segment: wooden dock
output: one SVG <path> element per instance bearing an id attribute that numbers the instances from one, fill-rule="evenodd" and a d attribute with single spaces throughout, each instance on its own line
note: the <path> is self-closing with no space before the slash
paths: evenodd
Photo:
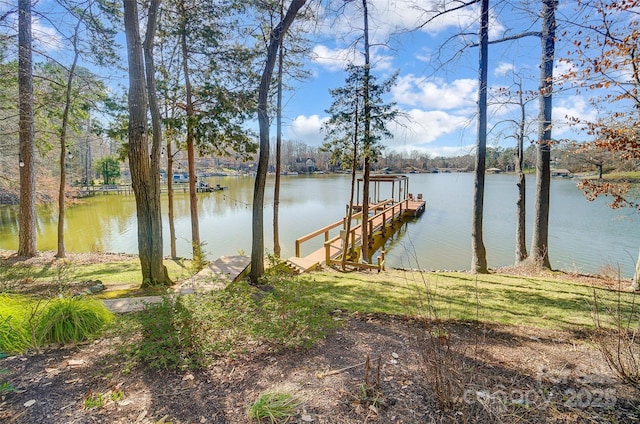
<path id="1" fill-rule="evenodd" d="M 306 272 L 318 267 L 323 264 L 340 264 L 342 260 L 344 243 L 346 236 L 346 217 L 343 219 L 297 239 L 295 243 L 295 256 L 288 258 L 287 262 L 291 268 L 300 273 Z M 369 210 L 374 214 L 367 220 L 368 230 L 368 246 L 373 247 L 377 238 L 385 238 L 393 233 L 396 225 L 406 218 L 420 215 L 426 209 L 426 203 L 421 197 L 415 200 L 412 196 L 402 201 L 386 200 L 370 205 Z M 359 252 L 362 244 L 362 211 L 353 215 L 352 219 L 360 220 L 360 223 L 351 228 L 349 238 L 351 246 L 349 250 Z M 360 268 L 376 269 L 380 270 L 384 269 L 384 253 L 378 259 L 376 264 L 359 263 L 356 258 L 349 258 L 347 264 Z M 322 247 L 302 256 L 302 245 L 323 235 L 324 241 Z"/>

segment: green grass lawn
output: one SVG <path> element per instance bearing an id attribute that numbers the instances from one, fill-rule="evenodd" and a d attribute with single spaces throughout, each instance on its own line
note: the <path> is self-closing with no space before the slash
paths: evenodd
<path id="1" fill-rule="evenodd" d="M 349 312 L 376 313 L 460 320 L 472 320 L 513 325 L 524 325 L 557 329 L 593 328 L 594 289 L 601 306 L 615 312 L 618 308 L 624 317 L 633 314 L 636 300 L 633 294 L 600 287 L 596 288 L 573 281 L 568 274 L 550 273 L 546 277 L 497 274 L 477 275 L 459 272 L 425 273 L 389 270 L 381 273 L 371 272 L 342 273 L 331 271 L 322 271 L 300 276 L 301 282 L 310 286 L 306 294 L 331 307 Z M 99 297 L 122 297 L 139 295 L 162 294 L 162 290 L 140 290 L 140 265 L 137 258 L 126 261 L 78 266 L 71 265 L 64 269 L 50 265 L 39 268 L 0 267 L 0 293 L 3 280 L 26 277 L 55 285 L 57 280 L 66 278 L 75 281 L 100 280 L 108 287 Z M 190 262 L 165 260 L 170 276 L 176 281 L 187 278 L 193 274 Z M 609 317 L 616 314 L 604 313 Z"/>
<path id="2" fill-rule="evenodd" d="M 466 273 L 424 273 L 397 271 L 388 271 L 381 273 L 359 273 L 343 274 L 332 272 L 319 272 L 303 277 L 316 286 L 315 292 L 317 296 L 337 308 L 352 312 L 393 314 L 445 319 L 472 320 L 513 325 L 523 325 L 557 329 L 594 328 L 594 291 L 602 307 L 614 312 L 620 304 L 620 312 L 628 318 L 634 312 L 635 294 L 602 288 L 596 288 L 571 281 L 569 277 L 533 277 L 495 274 L 477 275 Z M 611 312 L 603 315 L 611 317 Z M 635 321 L 638 312 L 635 308 Z"/>
<path id="3" fill-rule="evenodd" d="M 0 265 L 0 292 L 12 291 L 12 289 L 19 289 L 22 284 L 46 284 L 52 287 L 61 286 L 84 281 L 100 281 L 107 287 L 107 291 L 100 293 L 98 297 L 121 297 L 140 296 L 165 293 L 162 288 L 147 288 L 140 291 L 141 281 L 141 268 L 139 259 L 132 256 L 130 260 L 91 264 L 78 264 L 68 260 L 63 260 L 42 266 L 31 266 L 20 264 Z M 172 260 L 166 259 L 164 263 L 168 270 L 170 278 L 174 281 L 181 281 L 193 275 L 194 271 L 190 260 Z"/>

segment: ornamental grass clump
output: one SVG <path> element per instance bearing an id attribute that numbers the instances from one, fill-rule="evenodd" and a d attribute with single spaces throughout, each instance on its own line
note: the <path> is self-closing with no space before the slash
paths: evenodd
<path id="1" fill-rule="evenodd" d="M 32 308 L 32 302 L 27 298 L 21 296 L 7 295 L 0 295 L 0 353 L 13 354 L 22 352 L 31 347 L 31 340 L 29 328 L 27 321 L 29 312 Z"/>
<path id="2" fill-rule="evenodd" d="M 113 316 L 103 303 L 97 300 L 78 297 L 64 297 L 53 300 L 45 306 L 38 318 L 38 324 L 36 328 L 36 337 L 39 343 L 43 344 L 52 343 L 74 343 L 89 340 L 97 336 L 104 326 L 113 320 Z"/>
<path id="3" fill-rule="evenodd" d="M 294 416 L 297 409 L 300 405 L 300 400 L 290 394 L 274 392 L 265 392 L 249 407 L 248 414 L 249 418 L 262 423 L 266 419 L 270 424 L 286 423 Z"/>

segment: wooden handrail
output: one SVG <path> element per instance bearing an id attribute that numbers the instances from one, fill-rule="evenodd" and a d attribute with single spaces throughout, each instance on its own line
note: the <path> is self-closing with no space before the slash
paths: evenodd
<path id="1" fill-rule="evenodd" d="M 329 231 L 340 226 L 344 226 L 346 222 L 344 218 L 342 220 L 335 222 L 313 232 L 299 238 L 295 242 L 295 257 L 301 257 L 301 244 L 323 234 L 325 235 L 325 242 L 328 241 Z M 359 212 L 353 215 L 352 214 L 352 219 L 357 219 L 362 216 L 362 212 Z M 388 199 L 384 201 L 379 203 L 371 206 L 375 208 L 383 204 L 388 203 Z"/>

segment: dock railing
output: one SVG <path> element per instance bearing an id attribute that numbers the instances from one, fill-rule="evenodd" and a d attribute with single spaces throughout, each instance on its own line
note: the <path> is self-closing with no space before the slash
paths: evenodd
<path id="1" fill-rule="evenodd" d="M 395 202 L 385 201 L 372 206 L 372 210 L 380 209 L 380 206 L 384 204 L 392 204 L 376 214 L 370 217 L 368 221 L 369 237 L 372 237 L 375 231 L 382 229 L 383 231 L 388 224 L 393 222 L 403 216 L 403 211 L 407 209 L 408 205 L 408 200 L 404 200 L 400 202 Z M 343 237 L 342 234 L 330 239 L 326 238 L 324 243 L 325 253 L 325 262 L 327 265 L 336 264 L 341 264 L 342 260 L 335 260 L 333 257 L 339 256 L 331 253 L 331 247 Z M 344 262 L 349 265 L 361 268 L 384 270 L 384 250 L 381 254 L 377 259 L 377 264 L 370 264 L 348 261 Z M 350 238 L 354 246 L 362 242 L 361 238 L 356 240 L 356 232 L 360 231 L 362 224 L 358 224 L 350 230 Z M 346 253 L 340 252 L 344 255 Z"/>
<path id="2" fill-rule="evenodd" d="M 297 239 L 296 238 L 295 245 L 295 257 L 301 257 L 301 247 L 303 243 L 315 238 L 320 235 L 324 233 L 325 245 L 329 239 L 329 235 L 330 231 L 340 226 L 346 229 L 346 218 L 345 218 L 332 224 L 330 224 L 322 228 Z M 352 220 L 354 218 L 356 219 L 361 217 L 362 213 L 358 212 L 352 216 Z"/>

